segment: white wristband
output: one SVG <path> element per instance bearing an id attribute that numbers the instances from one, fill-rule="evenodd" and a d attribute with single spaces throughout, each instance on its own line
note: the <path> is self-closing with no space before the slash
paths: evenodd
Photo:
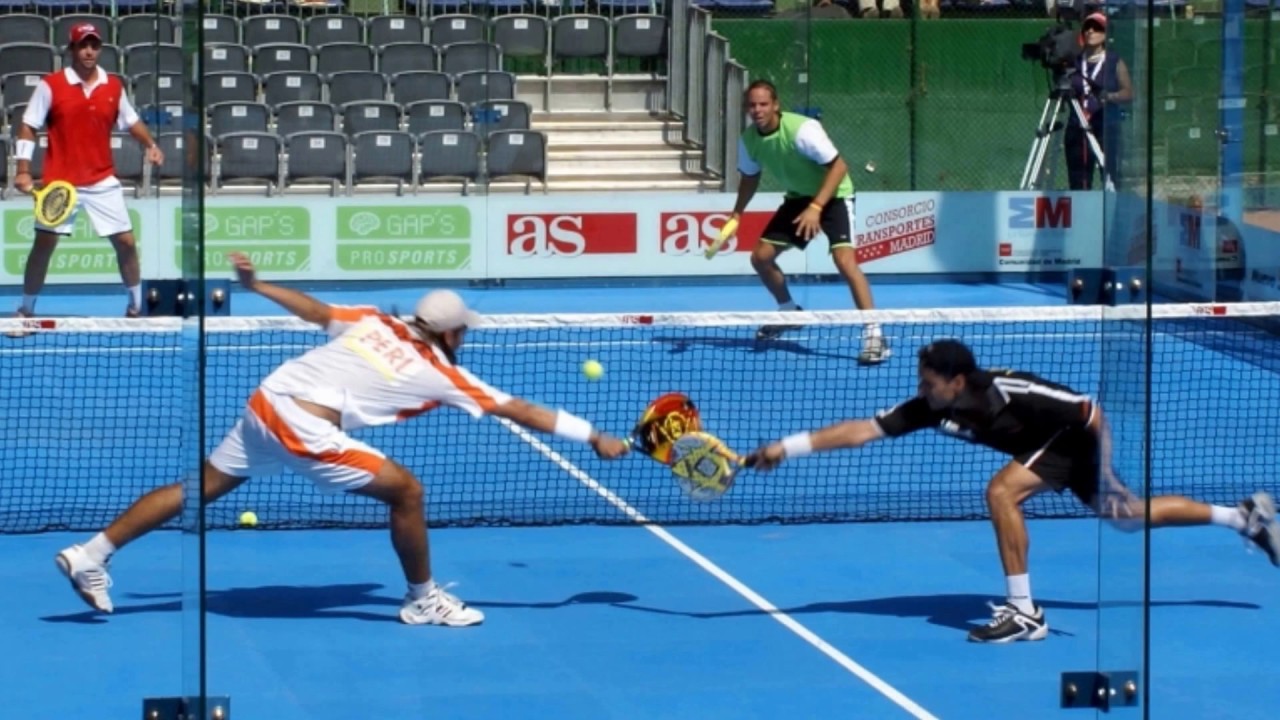
<path id="1" fill-rule="evenodd" d="M 792 458 L 805 456 L 811 454 L 813 450 L 811 435 L 807 432 L 790 435 L 782 439 L 781 443 L 784 449 L 786 457 Z"/>
<path id="2" fill-rule="evenodd" d="M 24 139 L 20 139 L 15 142 L 15 147 L 14 158 L 17 160 L 24 160 L 29 161 L 33 159 L 35 148 L 35 141 Z"/>
<path id="3" fill-rule="evenodd" d="M 589 421 L 571 414 L 563 410 L 558 410 L 556 417 L 555 427 L 553 431 L 555 435 L 574 441 L 586 443 L 592 439 L 593 427 Z"/>

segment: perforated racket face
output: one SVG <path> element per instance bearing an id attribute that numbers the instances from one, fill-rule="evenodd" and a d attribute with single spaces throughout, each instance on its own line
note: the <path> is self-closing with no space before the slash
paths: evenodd
<path id="1" fill-rule="evenodd" d="M 706 433 L 695 432 L 684 435 L 674 442 L 672 457 L 672 468 L 682 488 L 689 496 L 699 500 L 712 500 L 720 497 L 731 488 L 738 463 L 738 457 L 718 439 Z"/>
<path id="2" fill-rule="evenodd" d="M 70 188 L 63 186 L 52 186 L 43 196 L 40 200 L 37 209 L 37 213 L 42 224 L 54 226 L 64 223 L 71 212 L 72 192 Z"/>

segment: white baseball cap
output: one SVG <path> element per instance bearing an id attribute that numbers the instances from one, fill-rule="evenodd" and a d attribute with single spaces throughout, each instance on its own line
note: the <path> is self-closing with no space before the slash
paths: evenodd
<path id="1" fill-rule="evenodd" d="M 458 294 L 450 290 L 441 289 L 433 291 L 423 296 L 417 303 L 414 314 L 429 330 L 440 332 L 474 326 L 480 322 L 480 315 L 468 308 Z"/>

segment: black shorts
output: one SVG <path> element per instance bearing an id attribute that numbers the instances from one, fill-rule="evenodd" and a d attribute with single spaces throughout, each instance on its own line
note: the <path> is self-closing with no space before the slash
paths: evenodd
<path id="1" fill-rule="evenodd" d="M 1060 435 L 1039 450 L 1017 456 L 1014 459 L 1035 474 L 1058 493 L 1068 489 L 1085 505 L 1092 507 L 1098 491 L 1099 477 L 1099 461 L 1097 443 L 1093 434 L 1087 431 L 1079 431 Z"/>
<path id="2" fill-rule="evenodd" d="M 810 242 L 797 234 L 796 220 L 812 203 L 812 197 L 787 198 L 768 223 L 762 235 L 762 240 L 776 246 L 804 249 Z M 827 238 L 830 249 L 845 247 L 853 248 L 853 238 L 854 202 L 853 198 L 833 198 L 824 206 L 820 219 L 820 226 L 823 233 Z"/>

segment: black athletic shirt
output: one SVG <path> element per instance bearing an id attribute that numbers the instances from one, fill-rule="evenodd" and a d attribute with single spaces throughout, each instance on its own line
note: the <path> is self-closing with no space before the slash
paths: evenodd
<path id="1" fill-rule="evenodd" d="M 1032 374 L 1005 370 L 987 370 L 976 373 L 970 380 L 974 389 L 982 393 L 980 407 L 961 410 L 932 410 L 924 397 L 916 397 L 878 414 L 874 420 L 887 437 L 897 437 L 925 428 L 935 428 L 945 434 L 988 447 L 1015 457 L 1038 452 L 1060 435 L 1076 436 L 1086 428 L 1095 410 L 1091 399 L 1063 385 L 1046 381 Z"/>

